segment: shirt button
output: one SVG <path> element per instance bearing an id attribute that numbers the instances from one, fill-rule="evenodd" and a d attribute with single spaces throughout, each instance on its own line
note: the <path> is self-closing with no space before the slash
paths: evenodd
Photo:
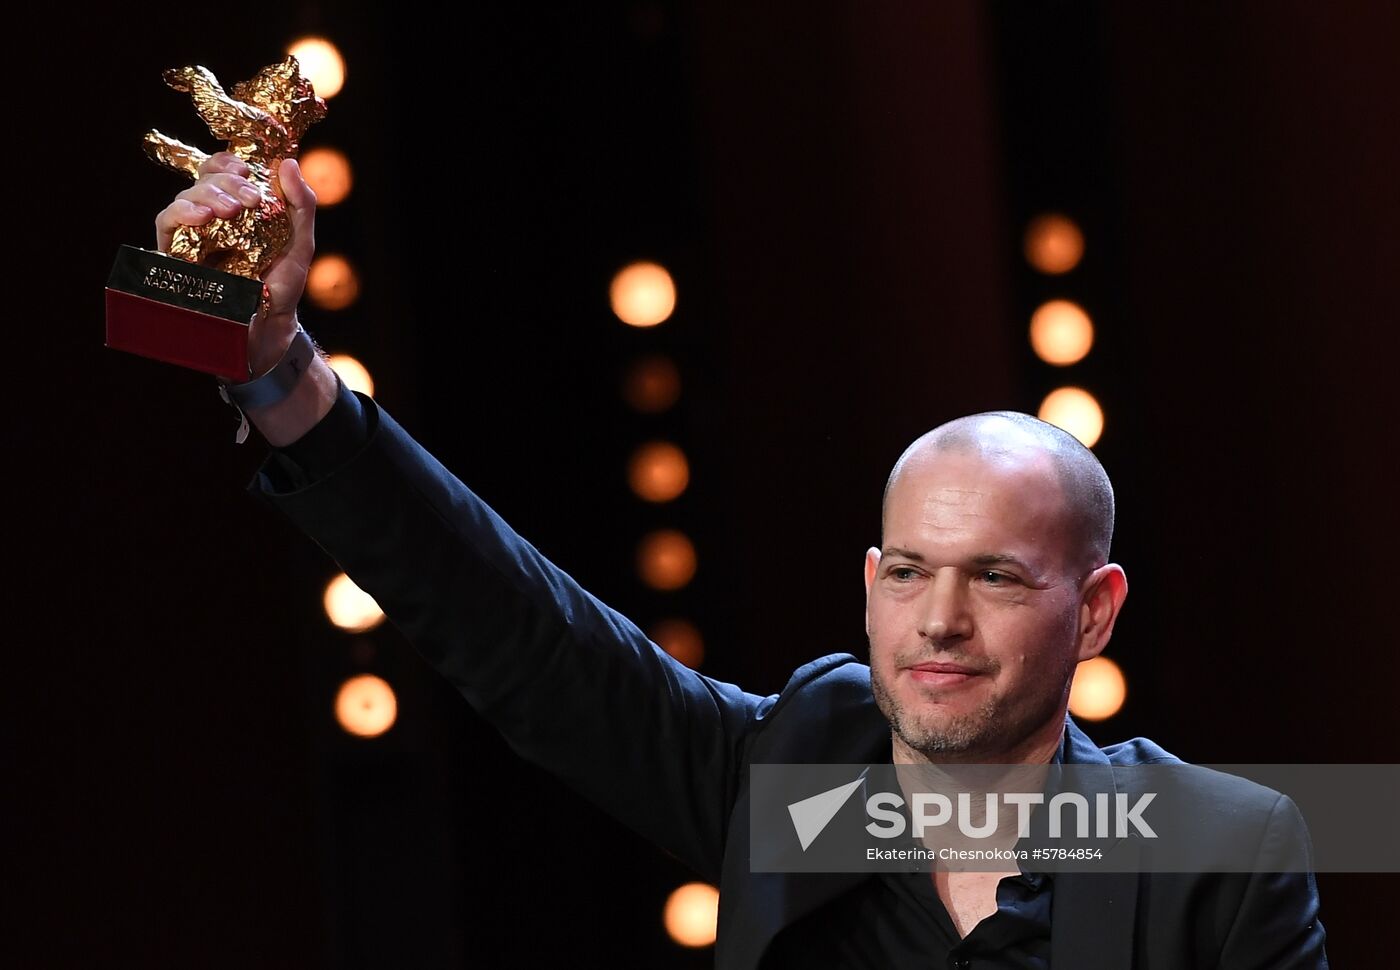
<path id="1" fill-rule="evenodd" d="M 971 965 L 969 959 L 961 958 L 954 961 L 953 966 L 954 970 L 969 970 Z"/>

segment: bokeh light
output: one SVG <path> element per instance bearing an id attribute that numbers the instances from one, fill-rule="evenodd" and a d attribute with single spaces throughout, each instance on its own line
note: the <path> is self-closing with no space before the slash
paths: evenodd
<path id="1" fill-rule="evenodd" d="M 680 589 L 689 583 L 697 571 L 697 559 L 694 545 L 684 533 L 673 529 L 661 529 L 644 536 L 638 547 L 638 570 L 643 582 L 655 589 L 666 591 Z"/>
<path id="2" fill-rule="evenodd" d="M 1063 215 L 1055 213 L 1046 213 L 1029 221 L 1024 238 L 1025 257 L 1032 267 L 1045 274 L 1058 275 L 1072 270 L 1082 259 L 1085 246 L 1084 236 L 1074 221 Z"/>
<path id="3" fill-rule="evenodd" d="M 327 310 L 340 310 L 350 305 L 357 299 L 359 292 L 359 280 L 354 268 L 344 256 L 331 253 L 317 256 L 309 268 L 306 287 L 307 296 L 318 306 Z"/>
<path id="4" fill-rule="evenodd" d="M 1032 315 L 1030 327 L 1030 341 L 1035 352 L 1045 362 L 1059 366 L 1071 365 L 1083 359 L 1092 347 L 1094 336 L 1094 328 L 1089 316 L 1078 304 L 1068 300 L 1056 299 L 1042 304 Z"/>
<path id="5" fill-rule="evenodd" d="M 1051 392 L 1040 405 L 1038 417 L 1070 433 L 1087 447 L 1093 447 L 1101 436 L 1104 426 L 1104 414 L 1096 399 L 1089 392 L 1077 387 L 1061 387 Z"/>
<path id="6" fill-rule="evenodd" d="M 323 597 L 323 605 L 328 618 L 337 627 L 348 632 L 363 632 L 376 626 L 384 620 L 384 613 L 372 597 L 359 588 L 346 574 L 340 573 L 327 584 Z"/>
<path id="7" fill-rule="evenodd" d="M 1116 663 L 1106 657 L 1100 656 L 1082 662 L 1078 665 L 1073 679 L 1069 701 L 1069 710 L 1074 716 L 1089 720 L 1104 720 L 1116 714 L 1122 707 L 1126 694 L 1126 683 L 1124 675 Z"/>
<path id="8" fill-rule="evenodd" d="M 288 52 L 296 57 L 302 75 L 311 81 L 315 94 L 325 100 L 332 98 L 342 89 L 345 78 L 345 63 L 337 47 L 325 38 L 310 36 L 299 39 L 288 46 Z"/>
<path id="9" fill-rule="evenodd" d="M 696 670 L 702 664 L 704 656 L 704 645 L 702 636 L 696 626 L 688 620 L 677 618 L 670 618 L 656 622 L 648 633 L 649 638 L 676 660 L 688 667 Z"/>
<path id="10" fill-rule="evenodd" d="M 336 205 L 347 197 L 353 185 L 352 171 L 348 160 L 344 154 L 334 148 L 318 147 L 303 153 L 298 161 L 303 177 L 317 196 L 317 208 L 324 208 Z"/>
<path id="11" fill-rule="evenodd" d="M 373 397 L 374 391 L 374 382 L 367 368 L 355 358 L 347 354 L 335 354 L 330 356 L 327 362 L 338 375 L 343 383 L 352 390 L 361 392 L 367 396 Z"/>
<path id="12" fill-rule="evenodd" d="M 626 266 L 614 276 L 610 289 L 610 300 L 613 311 L 623 322 L 636 327 L 654 326 L 668 319 L 675 309 L 676 292 L 673 280 L 665 268 L 653 262 L 641 261 Z"/>
<path id="13" fill-rule="evenodd" d="M 366 674 L 352 677 L 345 681 L 338 691 L 335 703 L 335 712 L 338 723 L 347 733 L 366 738 L 382 735 L 395 723 L 397 712 L 397 702 L 394 692 L 388 683 L 377 676 Z"/>
<path id="14" fill-rule="evenodd" d="M 682 392 L 679 370 L 671 359 L 663 355 L 653 355 L 636 360 L 629 369 L 623 382 L 623 397 L 631 407 L 644 413 L 660 413 L 674 405 Z"/>
<path id="15" fill-rule="evenodd" d="M 704 883 L 695 882 L 683 885 L 674 890 L 668 898 L 664 908 L 663 920 L 667 932 L 677 944 L 688 947 L 704 947 L 715 943 L 719 894 L 715 887 Z"/>
<path id="16" fill-rule="evenodd" d="M 676 445 L 661 440 L 644 444 L 638 447 L 629 461 L 628 480 L 633 492 L 646 501 L 659 503 L 673 500 L 685 491 L 689 481 L 689 466 L 684 452 Z"/>

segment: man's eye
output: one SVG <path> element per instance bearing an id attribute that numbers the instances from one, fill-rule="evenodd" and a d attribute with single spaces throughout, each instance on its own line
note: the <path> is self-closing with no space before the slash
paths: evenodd
<path id="1" fill-rule="evenodd" d="M 904 582 L 914 579 L 917 575 L 917 571 L 910 567 L 893 567 L 890 571 L 889 575 L 897 581 Z"/>
<path id="2" fill-rule="evenodd" d="M 995 570 L 984 570 L 979 575 L 982 580 L 987 584 L 996 586 L 1009 585 L 1015 582 L 1015 577 Z"/>

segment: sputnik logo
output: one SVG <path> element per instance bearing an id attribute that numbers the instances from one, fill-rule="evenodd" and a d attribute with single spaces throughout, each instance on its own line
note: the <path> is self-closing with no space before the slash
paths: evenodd
<path id="1" fill-rule="evenodd" d="M 787 807 L 804 853 L 850 797 L 853 792 L 863 784 L 866 772 L 862 772 L 861 776 L 851 782 L 788 805 Z"/>

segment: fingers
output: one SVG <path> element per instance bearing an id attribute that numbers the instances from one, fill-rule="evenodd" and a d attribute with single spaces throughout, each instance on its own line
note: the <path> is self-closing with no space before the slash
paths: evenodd
<path id="1" fill-rule="evenodd" d="M 175 198 L 188 198 L 195 202 L 211 207 L 220 215 L 227 218 L 237 214 L 243 208 L 257 207 L 263 199 L 259 190 L 248 180 L 232 174 L 215 174 L 204 176 L 189 188 L 178 194 Z"/>
<path id="2" fill-rule="evenodd" d="M 246 176 L 249 170 L 247 165 L 233 153 L 226 150 L 215 153 L 202 162 L 199 168 L 199 172 L 201 177 L 207 174 L 228 172 L 240 176 Z"/>
<path id="3" fill-rule="evenodd" d="M 230 151 L 222 151 L 209 156 L 199 167 L 199 179 L 194 185 L 178 194 L 173 202 L 158 214 L 155 221 L 158 251 L 167 252 L 175 230 L 184 225 L 204 225 L 215 217 L 232 218 L 244 209 L 257 207 L 262 201 L 261 191 L 247 178 L 249 166 Z M 293 222 L 294 236 L 291 249 L 297 250 L 305 265 L 314 251 L 315 193 L 303 178 L 296 159 L 284 159 L 278 170 L 278 182 Z"/>
<path id="4" fill-rule="evenodd" d="M 215 217 L 213 211 L 208 207 L 185 198 L 178 198 L 157 215 L 155 222 L 157 241 L 157 251 L 168 254 L 174 232 L 182 225 L 203 225 Z"/>
<path id="5" fill-rule="evenodd" d="M 255 208 L 261 201 L 261 193 L 246 179 L 231 173 L 212 173 L 201 176 L 198 182 L 178 194 L 173 202 L 156 216 L 157 244 L 159 251 L 166 252 L 174 232 L 180 225 L 204 225 L 214 217 L 232 218 L 245 208 Z"/>

